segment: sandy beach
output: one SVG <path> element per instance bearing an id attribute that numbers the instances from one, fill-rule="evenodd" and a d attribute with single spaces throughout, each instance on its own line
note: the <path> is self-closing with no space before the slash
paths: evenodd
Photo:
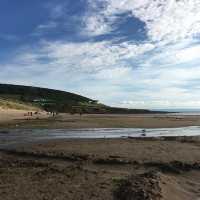
<path id="1" fill-rule="evenodd" d="M 62 200 L 66 199 L 73 200 L 143 200 L 200 200 L 200 136 L 194 137 L 174 137 L 146 138 L 92 139 L 62 139 L 44 140 L 26 143 L 20 143 L 16 145 L 0 146 L 0 198 L 7 200 Z M 0 110 L 0 126 L 1 130 L 11 130 L 14 128 L 26 130 L 26 128 L 32 129 L 37 128 L 53 129 L 58 128 L 66 129 L 73 128 L 105 128 L 122 127 L 156 128 L 169 127 L 200 126 L 200 116 L 163 115 L 81 115 L 60 114 L 54 117 L 44 112 L 31 116 L 27 116 L 27 111 L 9 110 Z M 10 133 L 4 131 L 4 137 Z"/>
<path id="2" fill-rule="evenodd" d="M 114 128 L 112 127 L 119 128 L 163 128 L 191 126 L 200 126 L 200 116 L 192 116 L 186 115 L 182 116 L 177 114 L 178 115 L 156 114 L 132 114 L 128 115 L 128 114 L 123 115 L 117 114 L 84 114 L 81 116 L 77 114 L 73 115 L 69 114 L 60 114 L 57 116 L 53 117 L 45 112 L 38 112 L 40 113 L 32 116 L 26 116 L 29 111 L 21 110 L 11 110 L 7 109 L 7 110 L 0 109 L 0 128 L 16 128 L 16 126 L 20 128 L 53 128 L 51 129 L 60 128 Z"/>
<path id="3" fill-rule="evenodd" d="M 46 113 L 47 112 L 42 111 L 38 109 L 39 110 L 26 110 L 8 109 L 4 109 L 0 107 L 0 127 L 3 126 L 9 126 L 11 123 L 13 126 L 17 125 L 17 121 L 19 120 L 20 122 L 21 120 L 25 121 L 33 119 L 44 119 L 48 117 Z M 32 116 L 27 114 L 30 112 L 32 112 Z M 36 113 L 38 114 L 35 114 Z"/>

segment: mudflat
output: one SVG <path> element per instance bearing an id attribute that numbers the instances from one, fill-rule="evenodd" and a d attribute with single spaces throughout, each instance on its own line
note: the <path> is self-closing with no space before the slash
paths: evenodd
<path id="1" fill-rule="evenodd" d="M 134 114 L 130 115 L 124 114 L 125 115 L 115 114 L 83 114 L 82 116 L 75 114 L 76 115 L 64 114 L 60 114 L 54 117 L 44 112 L 39 112 L 39 114 L 33 114 L 33 116 L 27 116 L 28 111 L 4 110 L 0 110 L 0 128 L 16 128 L 16 126 L 19 128 L 64 128 L 168 128 L 172 127 L 195 126 L 200 126 L 200 116 L 179 115 L 157 114 Z"/>
<path id="2" fill-rule="evenodd" d="M 17 147 L 8 149 L 1 149 L 0 154 L 0 195 L 2 199 L 10 200 L 17 199 L 25 200 L 26 199 L 34 200 L 47 199 L 51 200 L 56 199 L 91 200 L 128 200 L 132 199 L 141 200 L 198 200 L 200 197 L 200 137 L 175 137 L 171 138 L 166 138 L 126 139 L 81 139 L 59 140 L 47 141 L 21 145 Z"/>

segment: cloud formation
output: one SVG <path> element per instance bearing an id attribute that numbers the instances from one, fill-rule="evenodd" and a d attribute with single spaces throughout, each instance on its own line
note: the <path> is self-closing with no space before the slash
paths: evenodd
<path id="1" fill-rule="evenodd" d="M 86 96 L 97 99 L 104 103 L 111 105 L 138 108 L 171 108 L 184 107 L 197 108 L 200 104 L 199 84 L 200 70 L 199 52 L 200 50 L 199 40 L 200 26 L 200 0 L 88 0 L 84 12 L 74 11 L 70 13 L 70 6 L 60 4 L 50 9 L 50 16 L 48 21 L 37 25 L 36 32 L 63 32 L 62 39 L 57 36 L 56 39 L 41 37 L 34 45 L 30 44 L 16 50 L 14 56 L 5 62 L 0 64 L 1 71 L 0 78 L 1 82 L 28 84 L 66 90 L 79 93 Z M 143 22 L 146 33 L 146 37 L 141 41 L 136 37 L 132 37 L 131 31 L 136 29 L 137 22 Z M 129 32 L 129 37 L 124 37 L 123 33 L 115 33 L 123 26 L 123 32 Z M 73 23 L 73 32 L 66 24 L 71 26 Z M 128 22 L 124 19 L 128 14 Z M 82 16 L 77 20 L 79 15 Z M 62 31 L 58 28 L 62 27 Z M 74 23 L 74 20 L 79 23 Z"/>
<path id="2" fill-rule="evenodd" d="M 150 40 L 155 41 L 175 42 L 188 37 L 194 36 L 198 36 L 200 31 L 200 15 L 199 11 L 200 7 L 200 2 L 197 0 L 155 0 L 115 0 L 89 0 L 91 8 L 97 10 L 97 12 L 93 13 L 94 15 L 89 16 L 87 23 L 90 31 L 92 32 L 101 34 L 111 30 L 113 21 L 117 19 L 117 14 L 128 12 L 131 12 L 132 16 L 139 18 L 141 21 L 145 22 L 148 35 Z M 102 7 L 98 7 L 99 4 L 103 5 Z"/>

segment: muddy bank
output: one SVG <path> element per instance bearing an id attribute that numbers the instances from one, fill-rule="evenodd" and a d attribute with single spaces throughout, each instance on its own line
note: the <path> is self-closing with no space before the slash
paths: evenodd
<path id="1" fill-rule="evenodd" d="M 152 138 L 144 140 L 140 139 L 114 139 L 72 140 L 61 140 L 49 141 L 20 146 L 10 149 L 5 149 L 0 151 L 0 194 L 2 198 L 8 200 L 19 199 L 23 200 L 28 199 L 33 200 L 48 199 L 52 199 L 86 200 L 90 199 L 99 200 L 128 200 L 132 199 L 145 200 L 155 199 L 174 200 L 194 200 L 200 198 L 200 142 L 199 137 L 182 138 L 178 138 L 154 139 Z"/>
<path id="2" fill-rule="evenodd" d="M 148 162 L 171 162 L 175 161 L 190 162 L 200 162 L 199 149 L 200 151 L 200 137 L 169 137 L 165 138 L 142 138 L 120 139 L 67 139 L 61 139 L 46 141 L 36 142 L 32 144 L 25 144 L 13 149 L 16 151 L 20 151 L 28 153 L 36 154 L 57 155 L 65 156 L 66 155 L 80 155 L 87 156 L 91 159 L 117 158 L 129 161 L 135 161 L 143 163 Z"/>

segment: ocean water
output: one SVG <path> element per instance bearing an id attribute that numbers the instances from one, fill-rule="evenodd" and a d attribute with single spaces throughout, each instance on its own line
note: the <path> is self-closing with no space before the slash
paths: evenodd
<path id="1" fill-rule="evenodd" d="M 169 113 L 169 115 L 191 115 L 200 116 L 200 110 L 198 109 L 162 109 L 164 110 L 160 109 L 163 111 L 172 112 L 174 113 Z"/>
<path id="2" fill-rule="evenodd" d="M 152 129 L 130 128 L 102 128 L 80 129 L 28 129 L 22 130 L 18 129 L 12 130 L 0 130 L 0 147 L 5 146 L 9 146 L 16 145 L 22 143 L 27 143 L 32 142 L 49 140 L 58 139 L 81 139 L 104 138 L 116 138 L 139 137 L 154 137 L 177 136 L 200 136 L 200 126 L 190 126 L 192 127 L 170 128 L 156 128 Z"/>

